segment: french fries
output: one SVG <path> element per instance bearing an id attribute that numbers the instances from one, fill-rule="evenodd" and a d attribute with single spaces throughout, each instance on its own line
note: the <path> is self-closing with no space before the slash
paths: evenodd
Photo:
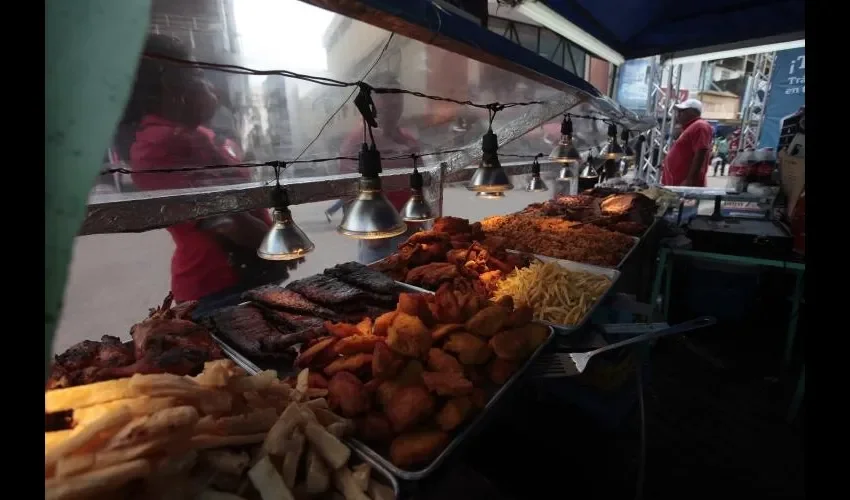
<path id="1" fill-rule="evenodd" d="M 173 490 L 175 496 L 199 478 L 208 486 L 197 498 L 208 500 L 236 500 L 256 497 L 255 489 L 261 499 L 291 499 L 336 493 L 347 500 L 368 498 L 365 491 L 385 492 L 386 487 L 374 482 L 369 465 L 349 466 L 351 451 L 340 439 L 353 431 L 354 423 L 332 412 L 325 398 L 312 399 L 316 389 L 308 386 L 309 372 L 306 368 L 296 376 L 295 388 L 279 380 L 273 370 L 250 376 L 227 359 L 206 363 L 203 373 L 191 378 L 165 374 L 135 375 L 130 378 L 46 392 L 45 407 L 51 411 L 73 410 L 75 428 L 45 433 L 45 497 L 51 499 L 121 498 L 129 494 L 121 489 L 133 481 L 149 493 Z"/>

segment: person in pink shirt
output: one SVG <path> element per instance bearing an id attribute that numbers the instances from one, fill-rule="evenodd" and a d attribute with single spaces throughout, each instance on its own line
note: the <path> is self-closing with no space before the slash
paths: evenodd
<path id="1" fill-rule="evenodd" d="M 661 184 L 671 186 L 689 186 L 706 187 L 706 176 L 711 156 L 710 152 L 714 133 L 713 129 L 709 123 L 701 119 L 702 103 L 696 99 L 688 99 L 675 105 L 676 111 L 676 123 L 681 126 L 681 134 L 674 141 L 664 161 Z"/>

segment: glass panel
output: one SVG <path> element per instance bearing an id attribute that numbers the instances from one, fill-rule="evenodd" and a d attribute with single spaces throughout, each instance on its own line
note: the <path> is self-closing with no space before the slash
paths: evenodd
<path id="1" fill-rule="evenodd" d="M 488 28 L 492 31 L 504 37 L 508 37 L 509 22 L 499 18 L 490 17 L 488 20 Z"/>
<path id="2" fill-rule="evenodd" d="M 559 65 L 570 69 L 570 66 L 564 64 L 563 58 L 564 54 L 563 49 L 563 44 L 560 37 L 556 34 L 546 29 L 540 29 L 540 43 L 539 54 L 544 57 Z"/>
<path id="3" fill-rule="evenodd" d="M 538 28 L 521 23 L 514 23 L 517 35 L 519 39 L 519 44 L 524 47 L 536 53 L 538 50 L 538 36 L 537 38 Z"/>
<path id="4" fill-rule="evenodd" d="M 572 71 L 577 75 L 584 78 L 585 66 L 585 62 L 587 55 L 587 53 L 577 45 L 570 43 L 566 44 L 567 49 L 564 56 L 564 66 Z"/>
<path id="5" fill-rule="evenodd" d="M 203 62 L 238 65 L 260 70 L 286 70 L 348 82 L 362 79 L 374 86 L 399 87 L 423 93 L 479 102 L 530 100 L 552 100 L 562 93 L 530 80 L 447 51 L 389 32 L 294 0 L 181 0 L 155 2 L 151 31 L 159 40 L 154 52 L 181 59 L 191 57 Z M 202 72 L 160 60 L 143 59 L 137 81 L 136 92 L 107 156 L 111 163 L 128 163 L 134 170 L 207 165 L 225 165 L 242 161 L 309 159 L 356 155 L 363 138 L 362 119 L 351 101 L 355 87 L 331 87 L 280 76 L 257 76 L 206 70 Z M 375 129 L 377 145 L 384 156 L 405 155 L 413 151 L 424 153 L 464 147 L 478 147 L 486 125 L 487 111 L 406 95 L 376 95 L 379 129 Z M 102 176 L 94 193 L 222 185 L 272 179 L 274 174 L 266 167 L 185 173 L 116 174 Z M 356 171 L 356 161 L 336 160 L 290 166 L 284 177 L 320 176 Z M 518 106 L 498 114 L 494 128 L 500 127 L 529 110 Z M 537 47 L 536 28 L 519 27 L 526 44 Z M 410 167 L 409 159 L 383 162 L 384 168 Z M 430 157 L 428 163 L 435 166 L 443 157 Z M 510 132 L 522 134 L 527 128 Z"/>

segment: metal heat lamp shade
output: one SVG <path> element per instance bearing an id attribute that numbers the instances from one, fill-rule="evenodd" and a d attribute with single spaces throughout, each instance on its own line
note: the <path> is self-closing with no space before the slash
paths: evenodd
<path id="1" fill-rule="evenodd" d="M 337 229 L 338 233 L 357 239 L 383 239 L 390 238 L 403 234 L 408 228 L 396 210 L 382 192 L 379 174 L 381 170 L 380 154 L 374 144 L 367 146 L 364 142 L 359 157 L 359 170 L 362 175 L 359 181 L 359 188 L 357 197 L 350 205 Z"/>
<path id="2" fill-rule="evenodd" d="M 576 163 L 580 161 L 580 155 L 573 142 L 572 137 L 573 129 L 571 120 L 566 118 L 562 121 L 561 128 L 561 139 L 553 149 L 549 156 L 550 160 L 562 163 Z"/>
<path id="3" fill-rule="evenodd" d="M 529 181 L 526 187 L 526 191 L 531 192 L 543 192 L 548 191 L 548 187 L 542 179 L 540 175 L 540 166 L 535 157 L 532 167 L 532 176 Z"/>
<path id="4" fill-rule="evenodd" d="M 614 123 L 609 124 L 608 133 L 609 140 L 603 148 L 600 155 L 602 160 L 618 160 L 622 158 L 623 154 L 623 149 L 617 141 L 617 129 Z"/>
<path id="5" fill-rule="evenodd" d="M 482 144 L 483 156 L 481 162 L 472 177 L 467 187 L 468 190 L 478 193 L 501 194 L 513 188 L 508 176 L 500 164 L 497 153 L 497 137 L 490 129 L 483 137 Z M 488 196 L 480 196 L 483 198 L 488 198 Z"/>
<path id="6" fill-rule="evenodd" d="M 278 261 L 284 261 L 297 259 L 312 251 L 315 247 L 313 243 L 293 220 L 290 210 L 284 206 L 274 208 L 272 215 L 273 219 L 273 224 L 257 250 L 257 256 L 265 260 Z"/>
<path id="7" fill-rule="evenodd" d="M 436 217 L 425 199 L 423 195 L 423 178 L 415 167 L 410 179 L 411 191 L 411 196 L 401 209 L 401 216 L 404 221 L 411 222 L 427 222 L 435 219 Z"/>

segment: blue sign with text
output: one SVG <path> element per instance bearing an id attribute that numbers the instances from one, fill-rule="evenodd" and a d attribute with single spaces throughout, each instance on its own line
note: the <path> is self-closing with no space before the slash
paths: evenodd
<path id="1" fill-rule="evenodd" d="M 798 111 L 801 106 L 805 105 L 805 47 L 778 52 L 774 61 L 765 113 L 761 130 L 759 142 L 759 147 L 776 148 L 779 141 L 781 123 L 784 118 Z"/>

